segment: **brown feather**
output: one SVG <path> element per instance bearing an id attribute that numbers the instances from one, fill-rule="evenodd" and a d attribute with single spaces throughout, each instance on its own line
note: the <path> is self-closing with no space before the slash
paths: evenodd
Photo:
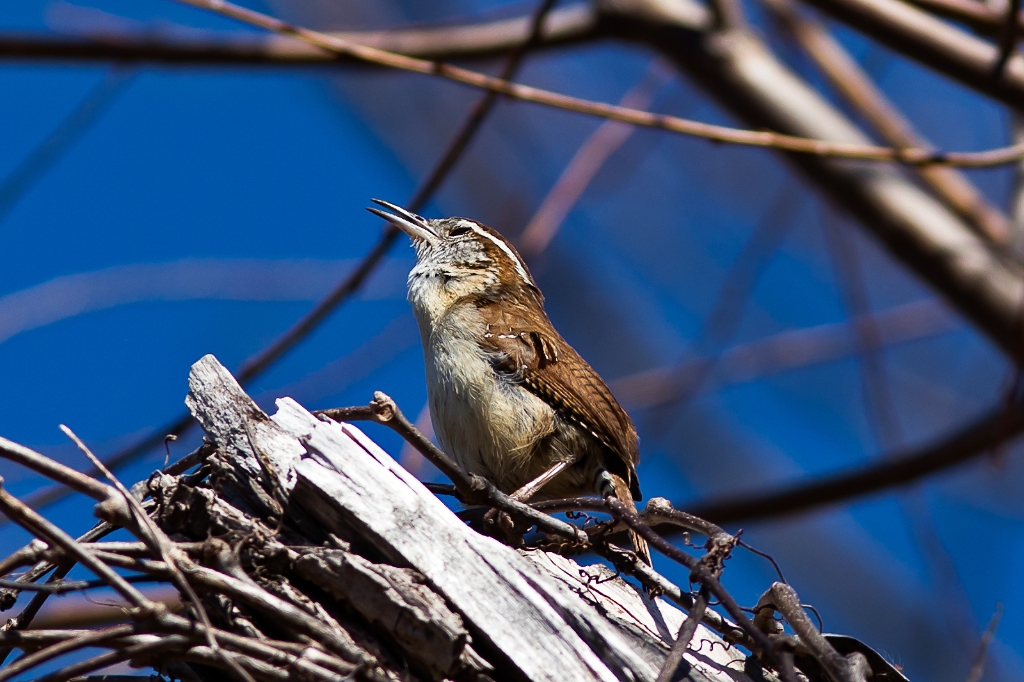
<path id="1" fill-rule="evenodd" d="M 544 315 L 530 315 L 532 310 L 543 310 L 538 301 L 533 305 L 520 305 L 506 299 L 499 301 L 482 297 L 475 303 L 488 326 L 480 344 L 497 358 L 495 367 L 499 371 L 512 375 L 526 388 L 591 435 L 617 457 L 619 462 L 609 462 L 609 471 L 623 476 L 636 499 L 641 499 L 635 468 L 639 460 L 638 438 L 633 423 L 601 378 L 556 331 Z"/>

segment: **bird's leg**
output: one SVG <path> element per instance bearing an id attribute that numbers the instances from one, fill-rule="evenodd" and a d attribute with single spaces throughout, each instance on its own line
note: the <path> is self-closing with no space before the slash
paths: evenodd
<path id="1" fill-rule="evenodd" d="M 526 502 L 531 498 L 561 472 L 576 462 L 576 457 L 571 460 L 558 462 L 540 475 L 512 493 L 510 497 L 519 502 Z M 484 516 L 485 525 L 493 523 L 496 517 L 499 524 L 509 536 L 514 529 L 514 524 L 507 514 L 499 513 L 497 509 L 491 509 Z"/>
<path id="2" fill-rule="evenodd" d="M 510 495 L 511 498 L 520 502 L 526 502 L 530 499 L 555 477 L 565 469 L 575 463 L 575 459 L 567 461 L 560 461 L 539 476 L 523 486 Z"/>

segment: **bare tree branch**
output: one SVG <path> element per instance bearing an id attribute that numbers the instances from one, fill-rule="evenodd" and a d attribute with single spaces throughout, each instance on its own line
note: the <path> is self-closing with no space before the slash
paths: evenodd
<path id="1" fill-rule="evenodd" d="M 870 123 L 886 142 L 896 147 L 913 147 L 928 148 L 933 146 L 915 131 L 912 125 L 897 109 L 835 38 L 819 23 L 803 15 L 791 0 L 764 0 L 768 6 L 818 68 L 851 106 Z M 961 173 L 951 168 L 932 166 L 914 168 L 916 172 L 942 201 L 964 218 L 981 234 L 996 244 L 1005 245 L 1010 231 L 1008 218 L 998 209 L 987 201 L 982 193 Z"/>
<path id="2" fill-rule="evenodd" d="M 980 682 L 984 672 L 984 666 L 987 652 L 1003 614 L 1003 605 L 1000 603 L 993 614 L 983 635 L 966 682 Z"/>
<path id="3" fill-rule="evenodd" d="M 247 32 L 211 32 L 176 26 L 169 31 L 165 22 L 151 26 L 127 20 L 115 22 L 120 26 L 93 26 L 79 18 L 61 29 L 75 33 L 69 37 L 40 34 L 0 33 L 0 59 L 25 60 L 144 62 L 180 66 L 222 65 L 285 66 L 351 65 L 359 61 L 322 49 L 290 36 L 262 36 Z M 342 31 L 331 33 L 348 41 L 384 50 L 427 59 L 489 59 L 505 57 L 509 52 L 522 47 L 531 34 L 531 16 L 521 16 L 491 22 L 354 32 Z M 549 12 L 537 40 L 537 48 L 565 46 L 593 39 L 598 27 L 598 12 L 590 3 L 581 3 Z M 707 23 L 707 12 L 694 12 L 693 24 L 696 29 Z"/>
<path id="4" fill-rule="evenodd" d="M 1014 359 L 1024 358 L 1024 348 L 1020 343 L 1020 306 L 1024 298 L 1024 279 L 1018 265 L 983 241 L 959 218 L 894 170 L 841 160 L 792 155 L 791 159 L 804 172 L 805 178 L 855 217 L 913 270 L 925 278 Z M 864 134 L 780 62 L 753 33 L 738 31 L 712 37 L 683 29 L 673 30 L 663 24 L 659 32 L 651 34 L 651 19 L 631 20 L 628 14 L 618 22 L 622 37 L 639 39 L 655 37 L 660 50 L 671 57 L 714 96 L 752 127 L 763 127 L 821 139 L 864 140 Z"/>
<path id="5" fill-rule="evenodd" d="M 352 42 L 339 34 L 329 34 L 295 26 L 261 13 L 219 0 L 179 0 L 287 36 L 295 36 L 319 48 L 363 62 L 437 77 L 502 94 L 511 98 L 574 112 L 711 140 L 716 142 L 777 149 L 798 154 L 911 164 L 933 164 L 978 167 L 1008 164 L 1024 157 L 1024 145 L 974 152 L 938 152 L 926 149 L 881 147 L 860 142 L 833 141 L 806 136 L 731 128 L 587 100 L 519 84 L 441 62 L 412 57 Z"/>
<path id="6" fill-rule="evenodd" d="M 1006 17 L 1005 13 L 999 12 L 994 4 L 965 0 L 907 0 L 911 4 L 943 17 L 954 20 L 967 25 L 976 32 L 988 36 L 997 36 L 1005 23 Z M 1024 26 L 1024 15 L 1018 15 L 1018 25 Z"/>
<path id="7" fill-rule="evenodd" d="M 894 50 L 971 88 L 1019 109 L 1024 107 L 1024 59 L 1019 55 L 1009 56 L 999 78 L 994 78 L 993 74 L 1000 58 L 999 48 L 919 9 L 899 0 L 806 0 L 811 4 L 859 30 Z"/>
<path id="8" fill-rule="evenodd" d="M 939 441 L 912 451 L 890 455 L 851 471 L 785 486 L 769 492 L 736 494 L 719 499 L 682 503 L 675 505 L 695 515 L 724 525 L 796 514 L 910 484 L 927 476 L 964 464 L 989 453 L 995 448 L 1020 434 L 1024 429 L 1024 406 L 1014 405 L 987 414 Z"/>

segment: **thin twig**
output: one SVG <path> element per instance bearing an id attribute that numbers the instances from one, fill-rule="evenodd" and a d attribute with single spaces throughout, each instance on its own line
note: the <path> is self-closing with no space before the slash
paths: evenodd
<path id="1" fill-rule="evenodd" d="M 188 599 L 206 630 L 208 643 L 214 653 L 221 656 L 227 667 L 241 679 L 247 682 L 255 682 L 248 673 L 235 661 L 231 655 L 221 651 L 212 633 L 213 627 L 205 608 L 198 595 L 185 577 L 179 564 L 184 564 L 192 568 L 190 561 L 150 518 L 139 502 L 91 451 L 81 439 L 66 425 L 61 424 L 60 428 L 75 444 L 98 470 L 113 484 L 123 497 L 131 512 L 131 530 L 158 556 L 167 564 L 173 584 Z"/>
<path id="2" fill-rule="evenodd" d="M 966 682 L 980 682 L 984 672 L 984 665 L 989 647 L 994 637 L 1003 613 L 1003 604 L 999 603 L 989 622 L 985 632 L 982 637 L 969 674 L 967 678 Z"/>
<path id="3" fill-rule="evenodd" d="M 37 183 L 105 113 L 135 76 L 135 69 L 117 64 L 111 68 L 103 78 L 45 140 L 36 147 L 0 184 L 0 223 L 4 220 L 22 197 Z"/>
<path id="4" fill-rule="evenodd" d="M 112 651 L 106 652 L 91 658 L 71 664 L 55 672 L 37 678 L 34 682 L 61 682 L 125 661 L 138 657 L 164 651 L 183 651 L 189 648 L 194 638 L 178 635 L 167 637 L 154 637 L 145 641 Z"/>
<path id="5" fill-rule="evenodd" d="M 47 581 L 62 580 L 76 564 L 73 560 L 57 550 L 60 554 L 61 565 L 57 565 L 53 559 L 42 560 L 20 578 L 24 582 L 34 582 L 56 567 L 56 569 Z M 23 630 L 29 627 L 50 595 L 45 592 L 36 593 L 18 616 L 8 621 L 3 628 L 4 632 Z M 87 552 L 87 545 L 104 537 L 116 528 L 107 522 L 101 522 L 75 540 Z M 4 588 L 0 590 L 0 611 L 12 607 L 21 594 L 21 590 Z M 12 650 L 10 646 L 0 646 L 0 665 L 2 665 Z M 36 538 L 28 547 L 38 544 L 45 544 Z M 47 555 L 52 554 L 53 550 L 48 548 Z"/>
<path id="6" fill-rule="evenodd" d="M 29 602 L 16 617 L 7 621 L 2 628 L 3 632 L 15 632 L 27 629 L 31 624 L 51 594 L 46 591 L 41 591 L 33 595 Z M 57 567 L 53 574 L 47 579 L 47 584 L 62 581 L 76 563 L 68 561 Z M 0 667 L 4 664 L 14 648 L 10 646 L 0 646 Z M 22 592 L 22 588 L 4 588 L 4 597 L 14 595 L 15 600 Z M 22 579 L 24 583 L 35 584 L 29 579 Z"/>
<path id="7" fill-rule="evenodd" d="M 66 486 L 74 491 L 82 493 L 98 501 L 104 501 L 117 495 L 116 490 L 98 481 L 87 475 L 70 468 L 26 447 L 0 436 L 0 457 L 7 459 Z"/>
<path id="8" fill-rule="evenodd" d="M 937 164 L 967 167 L 987 167 L 1008 164 L 1024 158 L 1024 144 L 977 152 L 946 152 L 917 148 L 895 148 L 820 140 L 769 132 L 737 129 L 587 100 L 512 82 L 441 62 L 418 59 L 354 43 L 339 37 L 293 25 L 222 0 L 178 0 L 184 3 L 212 11 L 260 28 L 295 37 L 328 51 L 378 65 L 437 77 L 502 94 L 508 97 L 573 112 L 725 143 L 774 149 L 822 157 L 831 157 L 918 165 Z"/>
<path id="9" fill-rule="evenodd" d="M 53 524 L 12 496 L 2 487 L 3 481 L 0 477 L 0 512 L 8 516 L 15 522 L 53 547 L 57 547 L 64 551 L 67 556 L 78 561 L 100 578 L 105 580 L 133 606 L 143 611 L 150 611 L 156 607 L 145 596 L 92 554 L 84 550 L 79 543 Z"/>
<path id="10" fill-rule="evenodd" d="M 672 682 L 695 633 L 697 626 L 703 618 L 708 606 L 708 591 L 707 587 L 701 587 L 692 607 L 678 632 L 677 637 L 657 677 L 657 682 Z"/>
<path id="11" fill-rule="evenodd" d="M 113 627 L 92 631 L 87 631 L 24 656 L 17 660 L 0 671 L 0 682 L 7 680 L 23 672 L 55 658 L 76 650 L 101 645 L 107 640 L 119 638 L 136 632 L 136 625 L 118 625 Z"/>
<path id="12" fill-rule="evenodd" d="M 375 421 L 392 429 L 412 445 L 446 476 L 452 481 L 459 496 L 466 503 L 490 506 L 528 520 L 542 531 L 564 537 L 572 541 L 586 544 L 589 540 L 584 531 L 570 524 L 565 523 L 511 498 L 497 489 L 493 484 L 482 477 L 466 474 L 452 459 L 418 431 L 388 395 L 378 391 L 369 406 L 338 408 L 316 411 L 317 416 L 341 422 L 359 420 Z"/>
<path id="13" fill-rule="evenodd" d="M 108 586 L 106 582 L 102 580 L 67 581 L 60 579 L 42 584 L 38 583 L 18 580 L 0 579 L 0 587 L 30 592 L 46 592 L 52 594 L 65 594 L 69 592 L 80 591 Z M 144 576 L 123 576 L 127 583 L 140 583 L 153 582 L 156 578 L 146 575 Z"/>
<path id="14" fill-rule="evenodd" d="M 800 644 L 807 650 L 825 671 L 828 679 L 838 682 L 868 682 L 871 677 L 871 669 L 864 655 L 856 652 L 845 656 L 836 650 L 810 620 L 795 590 L 788 584 L 776 582 L 760 598 L 755 609 L 759 612 L 776 610 L 786 619 L 799 639 Z"/>
<path id="15" fill-rule="evenodd" d="M 37 539 L 33 539 L 29 544 L 17 550 L 7 557 L 0 561 L 0 576 L 6 576 L 12 571 L 22 567 L 35 564 L 43 553 L 47 549 L 46 545 Z"/>
<path id="16" fill-rule="evenodd" d="M 642 537 L 655 549 L 671 559 L 687 567 L 695 579 L 701 582 L 720 602 L 739 627 L 741 627 L 757 646 L 755 653 L 772 661 L 774 657 L 772 644 L 765 634 L 756 628 L 735 600 L 706 566 L 696 559 L 673 545 L 644 523 L 640 517 L 615 498 L 610 497 L 605 499 L 606 507 L 615 518 L 623 522 L 632 530 Z"/>
<path id="17" fill-rule="evenodd" d="M 621 573 L 635 577 L 645 587 L 658 593 L 687 611 L 693 610 L 695 599 L 689 591 L 684 591 L 678 586 L 657 572 L 649 565 L 639 560 L 634 552 L 622 549 L 605 542 L 595 540 L 590 546 L 591 551 L 607 560 Z M 740 645 L 753 652 L 758 650 L 759 644 L 745 632 L 743 628 L 722 616 L 713 610 L 706 610 L 701 623 L 720 634 L 726 642 Z"/>
<path id="18" fill-rule="evenodd" d="M 195 422 L 190 414 L 184 414 L 173 421 L 157 429 L 153 433 L 142 440 L 119 451 L 104 460 L 104 464 L 112 471 L 117 470 L 161 445 L 168 434 L 183 435 Z M 55 485 L 28 496 L 25 502 L 32 509 L 41 509 L 62 500 L 71 494 L 71 490 L 63 485 Z M 7 519 L 0 519 L 0 527 L 7 523 Z M 176 463 L 172 463 L 168 469 L 169 471 L 175 469 Z M 98 470 L 87 472 L 91 475 L 99 474 Z"/>

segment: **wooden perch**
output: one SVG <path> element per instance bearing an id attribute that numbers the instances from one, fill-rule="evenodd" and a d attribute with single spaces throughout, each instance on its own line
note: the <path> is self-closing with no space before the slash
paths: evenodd
<path id="1" fill-rule="evenodd" d="M 447 471 L 457 485 L 445 489 L 481 506 L 455 514 L 357 428 L 334 418 L 370 419 L 393 428 L 444 468 L 447 456 L 418 432 L 389 397 L 378 392 L 369 406 L 340 408 L 315 416 L 289 398 L 280 398 L 275 416 L 264 413 L 217 360 L 208 355 L 192 366 L 186 403 L 208 438 L 198 450 L 129 490 L 108 472 L 109 487 L 18 444 L 0 440 L 0 456 L 74 485 L 97 502 L 94 513 L 104 521 L 75 540 L 0 486 L 0 512 L 35 536 L 32 542 L 0 561 L 0 610 L 10 609 L 26 593 L 33 595 L 17 615 L 0 627 L 0 682 L 21 676 L 61 656 L 64 667 L 41 680 L 104 680 L 90 675 L 124 663 L 190 682 L 218 682 L 227 676 L 244 681 L 489 682 L 557 681 L 656 682 L 799 682 L 906 682 L 884 658 L 852 638 L 821 634 L 812 624 L 791 585 L 770 586 L 752 620 L 720 581 L 727 557 L 742 544 L 739 538 L 656 497 L 636 514 L 614 499 L 580 498 L 523 505 L 453 465 Z M 680 588 L 610 539 L 626 528 L 642 534 L 664 559 L 684 566 L 691 588 Z M 112 587 L 121 603 L 106 602 L 108 614 L 38 614 L 50 595 Z M 704 545 L 673 546 L 652 529 L 661 523 L 707 539 Z M 577 564 L 566 552 L 604 557 L 614 567 Z M 76 564 L 92 573 L 95 579 L 65 579 Z M 89 458 L 98 461 L 69 427 L 61 427 Z M 104 539 L 120 527 L 135 539 Z M 499 519 L 476 524 L 494 538 L 476 531 L 473 516 Z M 688 612 L 647 594 L 652 589 Z M 712 597 L 731 620 L 709 608 Z M 634 577 L 643 587 L 626 582 L 619 572 Z M 23 654 L 4 665 L 14 648 Z M 159 583 L 156 591 L 136 586 Z M 568 522 L 551 517 L 565 511 Z"/>
<path id="2" fill-rule="evenodd" d="M 248 504 L 270 506 L 272 495 L 257 484 L 263 454 L 274 469 L 278 485 L 288 496 L 289 513 L 302 516 L 317 535 L 342 539 L 338 548 L 307 552 L 295 564 L 296 573 L 395 638 L 396 643 L 425 672 L 440 678 L 473 672 L 505 678 L 513 668 L 523 680 L 655 680 L 685 615 L 661 600 L 651 600 L 603 566 L 583 567 L 570 559 L 536 549 L 518 551 L 471 530 L 420 483 L 353 425 L 319 420 L 288 397 L 278 400 L 278 413 L 268 419 L 213 356 L 206 356 L 192 368 L 188 406 L 222 453 L 231 453 L 238 476 L 225 477 Z M 700 625 L 687 658 L 690 679 L 745 679 L 743 654 Z M 354 553 L 353 547 L 360 547 L 366 556 Z"/>

